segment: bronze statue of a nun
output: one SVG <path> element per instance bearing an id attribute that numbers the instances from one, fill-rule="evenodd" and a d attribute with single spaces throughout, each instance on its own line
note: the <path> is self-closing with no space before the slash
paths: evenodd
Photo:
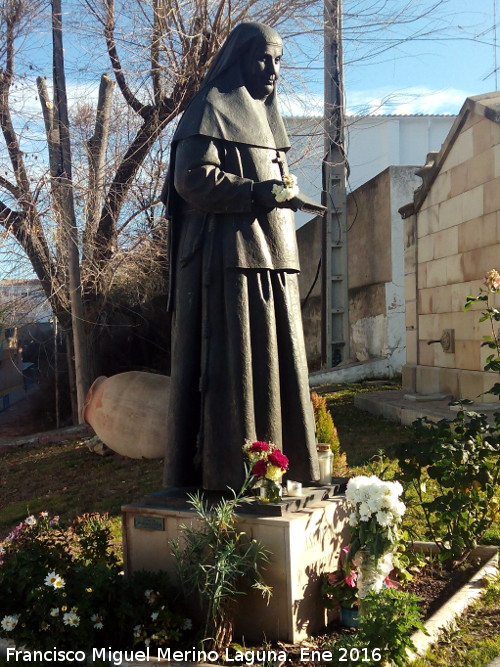
<path id="1" fill-rule="evenodd" d="M 200 88 L 181 118 L 172 142 L 165 197 L 171 236 L 171 259 L 172 361 L 167 446 L 163 484 L 167 487 L 197 486 L 207 490 L 239 489 L 244 477 L 242 448 L 246 441 L 264 440 L 276 444 L 290 458 L 288 478 L 305 483 L 319 479 L 313 412 L 310 399 L 298 285 L 299 266 L 293 212 L 295 200 L 277 202 L 273 189 L 288 172 L 285 156 L 290 144 L 276 101 L 276 86 L 282 53 L 282 41 L 274 29 L 259 23 L 243 23 L 234 28 L 217 55 Z"/>

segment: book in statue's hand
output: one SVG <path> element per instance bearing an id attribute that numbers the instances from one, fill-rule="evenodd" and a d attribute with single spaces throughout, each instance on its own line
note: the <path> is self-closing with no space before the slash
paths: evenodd
<path id="1" fill-rule="evenodd" d="M 327 208 L 321 204 L 316 202 L 300 191 L 293 199 L 293 204 L 299 210 L 315 215 L 325 215 Z"/>

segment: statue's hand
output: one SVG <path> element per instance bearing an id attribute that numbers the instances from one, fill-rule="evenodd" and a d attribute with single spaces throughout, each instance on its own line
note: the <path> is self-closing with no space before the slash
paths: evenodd
<path id="1" fill-rule="evenodd" d="M 274 208 L 290 208 L 294 210 L 297 210 L 296 202 L 292 199 L 281 202 L 278 202 L 272 190 L 275 185 L 279 186 L 283 185 L 282 181 L 273 179 L 260 182 L 255 182 L 253 186 L 253 199 L 256 205 L 257 205 L 270 210 Z"/>

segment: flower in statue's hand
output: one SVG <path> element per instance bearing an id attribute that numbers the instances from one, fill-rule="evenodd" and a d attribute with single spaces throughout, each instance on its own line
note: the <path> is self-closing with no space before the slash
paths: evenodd
<path id="1" fill-rule="evenodd" d="M 273 184 L 272 193 L 279 204 L 280 203 L 293 199 L 299 192 L 296 175 L 288 174 L 284 174 L 282 180 L 282 185 Z"/>

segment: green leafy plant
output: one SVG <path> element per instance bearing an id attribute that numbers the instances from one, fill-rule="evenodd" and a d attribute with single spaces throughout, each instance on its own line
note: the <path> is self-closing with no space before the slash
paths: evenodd
<path id="1" fill-rule="evenodd" d="M 111 552 L 107 563 L 98 562 L 95 566 L 89 566 L 85 556 L 86 546 L 80 545 L 78 533 L 60 523 L 58 517 L 50 517 L 43 511 L 38 517 L 30 516 L 10 533 L 2 545 L 2 564 L 0 568 L 0 588 L 2 592 L 0 603 L 0 616 L 3 635 L 13 639 L 19 644 L 34 648 L 50 648 L 56 641 L 59 648 L 84 647 L 98 640 L 98 631 L 103 628 L 102 620 L 105 610 L 102 606 L 101 594 L 110 573 L 118 570 L 116 558 Z M 91 531 L 99 542 L 108 532 L 104 522 L 92 517 L 93 527 L 86 531 L 87 548 Z M 96 588 L 101 590 L 96 596 Z"/>
<path id="2" fill-rule="evenodd" d="M 492 304 L 491 299 L 494 294 L 500 294 L 500 274 L 494 268 L 486 273 L 484 280 L 485 289 L 481 288 L 478 295 L 474 296 L 467 296 L 464 308 L 465 311 L 469 310 L 473 305 L 479 302 L 485 303 L 485 309 L 481 314 L 479 322 L 489 321 L 491 331 L 491 335 L 484 335 L 482 345 L 494 351 L 487 357 L 484 370 L 495 372 L 500 374 L 500 340 L 497 329 L 495 327 L 496 323 L 500 322 L 500 311 Z M 500 397 L 500 382 L 496 382 L 490 390 L 485 393 L 490 393 Z"/>
<path id="3" fill-rule="evenodd" d="M 415 649 L 410 636 L 418 629 L 425 631 L 418 606 L 419 598 L 410 593 L 392 588 L 385 588 L 378 592 L 369 592 L 363 603 L 364 607 L 357 633 L 342 636 L 331 648 L 334 654 L 334 664 L 340 664 L 352 667 L 362 664 L 371 665 L 379 665 L 384 664 L 405 667 L 408 663 L 408 651 Z"/>
<path id="4" fill-rule="evenodd" d="M 152 639 L 159 644 L 175 642 L 187 628 L 186 619 L 169 611 L 166 601 L 172 599 L 171 587 L 167 587 L 164 575 L 152 573 L 137 573 L 125 578 L 113 548 L 111 526 L 106 516 L 95 514 L 82 515 L 68 525 L 42 511 L 37 517 L 31 515 L 16 527 L 0 545 L 0 636 L 15 640 L 16 645 L 39 650 L 50 649 L 57 645 L 58 649 L 85 650 L 94 647 L 108 646 L 120 649 L 130 649 L 138 640 L 148 644 Z M 159 611 L 150 603 L 153 598 L 155 603 L 162 601 Z M 154 596 L 144 594 L 148 587 Z"/>
<path id="5" fill-rule="evenodd" d="M 404 530 L 397 549 L 393 554 L 392 558 L 393 570 L 392 574 L 398 583 L 403 587 L 414 578 L 415 574 L 419 572 L 426 564 L 426 558 L 421 554 L 408 547 L 407 541 L 408 535 Z"/>
<path id="6" fill-rule="evenodd" d="M 407 486 L 413 488 L 423 512 L 429 535 L 439 547 L 441 560 L 447 562 L 452 567 L 466 560 L 493 522 L 500 518 L 500 504 L 498 495 L 500 475 L 500 412 L 494 415 L 494 424 L 489 424 L 486 416 L 461 409 L 454 420 L 442 420 L 435 423 L 424 418 L 414 421 L 411 438 L 400 447 L 400 466 L 403 480 Z M 432 496 L 427 496 L 427 490 L 432 484 Z"/>
<path id="7" fill-rule="evenodd" d="M 193 528 L 182 526 L 182 537 L 171 545 L 176 561 L 179 576 L 185 595 L 198 594 L 203 608 L 205 620 L 203 634 L 204 648 L 208 650 L 220 650 L 227 647 L 232 640 L 234 610 L 237 599 L 251 587 L 260 590 L 263 596 L 269 599 L 272 590 L 264 583 L 260 569 L 268 560 L 268 553 L 264 547 L 254 540 L 249 540 L 243 531 L 238 530 L 236 510 L 248 488 L 254 482 L 251 473 L 240 492 L 228 500 L 224 498 L 214 505 L 210 507 L 201 494 L 189 495 L 190 502 L 201 521 L 201 526 Z"/>

